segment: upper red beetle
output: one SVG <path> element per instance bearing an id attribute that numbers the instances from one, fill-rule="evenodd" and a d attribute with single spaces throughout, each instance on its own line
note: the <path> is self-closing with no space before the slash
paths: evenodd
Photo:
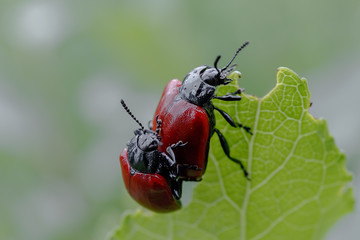
<path id="1" fill-rule="evenodd" d="M 183 180 L 188 181 L 199 181 L 204 173 L 206 169 L 209 146 L 209 141 L 215 131 L 219 137 L 222 148 L 229 159 L 239 164 L 244 173 L 245 177 L 249 178 L 248 173 L 241 161 L 230 156 L 230 150 L 227 141 L 219 130 L 215 126 L 214 110 L 218 111 L 232 127 L 241 127 L 251 134 L 249 127 L 244 126 L 240 123 L 236 123 L 227 113 L 213 105 L 211 99 L 217 99 L 227 101 L 237 101 L 241 100 L 241 88 L 233 93 L 222 96 L 215 96 L 216 86 L 229 84 L 232 80 L 227 78 L 227 75 L 234 69 L 235 65 L 230 66 L 237 54 L 250 42 L 245 42 L 236 52 L 228 64 L 220 70 L 217 66 L 220 56 L 215 59 L 214 67 L 204 66 L 197 67 L 187 74 L 182 82 L 176 79 L 169 82 L 166 86 L 163 93 L 155 113 L 153 123 L 154 129 L 156 125 L 156 119 L 162 119 L 162 125 L 160 135 L 163 144 L 158 149 L 163 152 L 170 144 L 180 141 L 188 143 L 183 148 L 174 150 L 179 171 L 178 176 L 179 181 Z"/>

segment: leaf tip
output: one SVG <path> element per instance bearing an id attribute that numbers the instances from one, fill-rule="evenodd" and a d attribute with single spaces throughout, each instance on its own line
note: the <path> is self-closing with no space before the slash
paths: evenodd
<path id="1" fill-rule="evenodd" d="M 277 69 L 277 79 L 278 83 L 282 82 L 284 80 L 287 75 L 295 80 L 300 81 L 300 78 L 298 74 L 289 68 L 285 67 L 280 67 L 278 68 Z"/>

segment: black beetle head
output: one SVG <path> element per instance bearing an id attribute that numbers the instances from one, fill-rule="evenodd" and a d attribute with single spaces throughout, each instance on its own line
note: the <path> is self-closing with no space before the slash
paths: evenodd
<path id="1" fill-rule="evenodd" d="M 161 145 L 160 138 L 160 137 L 155 131 L 144 129 L 139 129 L 135 131 L 135 135 L 137 136 L 137 146 L 142 150 L 147 152 L 155 150 L 157 150 L 158 146 Z"/>
<path id="2" fill-rule="evenodd" d="M 185 77 L 179 90 L 180 97 L 187 101 L 199 106 L 203 106 L 207 103 L 214 97 L 216 86 L 225 85 L 231 82 L 232 80 L 227 78 L 227 75 L 234 69 L 236 65 L 231 65 L 231 64 L 237 55 L 243 48 L 249 44 L 249 42 L 245 42 L 235 53 L 232 58 L 226 66 L 220 69 L 217 66 L 220 59 L 220 56 L 217 57 L 214 63 L 214 67 L 204 65 L 196 68 L 189 72 Z"/>

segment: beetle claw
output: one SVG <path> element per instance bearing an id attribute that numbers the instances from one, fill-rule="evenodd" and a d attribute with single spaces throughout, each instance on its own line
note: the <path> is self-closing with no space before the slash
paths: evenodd
<path id="1" fill-rule="evenodd" d="M 180 180 L 175 180 L 177 181 L 173 181 L 171 185 L 172 194 L 173 196 L 176 200 L 180 200 L 182 193 L 182 181 Z"/>

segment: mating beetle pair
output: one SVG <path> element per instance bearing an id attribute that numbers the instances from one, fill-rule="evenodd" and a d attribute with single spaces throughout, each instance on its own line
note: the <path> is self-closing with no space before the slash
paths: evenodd
<path id="1" fill-rule="evenodd" d="M 215 128 L 214 110 L 218 111 L 232 127 L 240 127 L 250 134 L 250 128 L 234 121 L 227 113 L 213 105 L 211 100 L 216 99 L 227 101 L 241 101 L 241 88 L 233 93 L 222 96 L 215 96 L 216 86 L 228 84 L 233 81 L 227 77 L 236 65 L 230 65 L 237 55 L 249 42 L 245 42 L 236 52 L 227 65 L 219 70 L 217 66 L 220 56 L 215 59 L 214 67 L 204 66 L 197 67 L 187 74 L 182 82 L 176 79 L 169 82 L 166 86 L 154 115 L 152 130 L 146 130 L 132 114 L 122 99 L 121 104 L 136 122 L 140 125 L 140 129 L 136 130 L 134 136 L 120 155 L 120 160 L 124 182 L 129 194 L 139 203 L 145 207 L 157 212 L 169 212 L 181 208 L 181 201 L 182 181 L 200 181 L 206 169 L 209 147 L 209 142 L 214 132 L 218 135 L 222 148 L 229 159 L 239 164 L 246 178 L 250 179 L 248 173 L 241 161 L 232 157 L 226 140 L 219 129 Z"/>

